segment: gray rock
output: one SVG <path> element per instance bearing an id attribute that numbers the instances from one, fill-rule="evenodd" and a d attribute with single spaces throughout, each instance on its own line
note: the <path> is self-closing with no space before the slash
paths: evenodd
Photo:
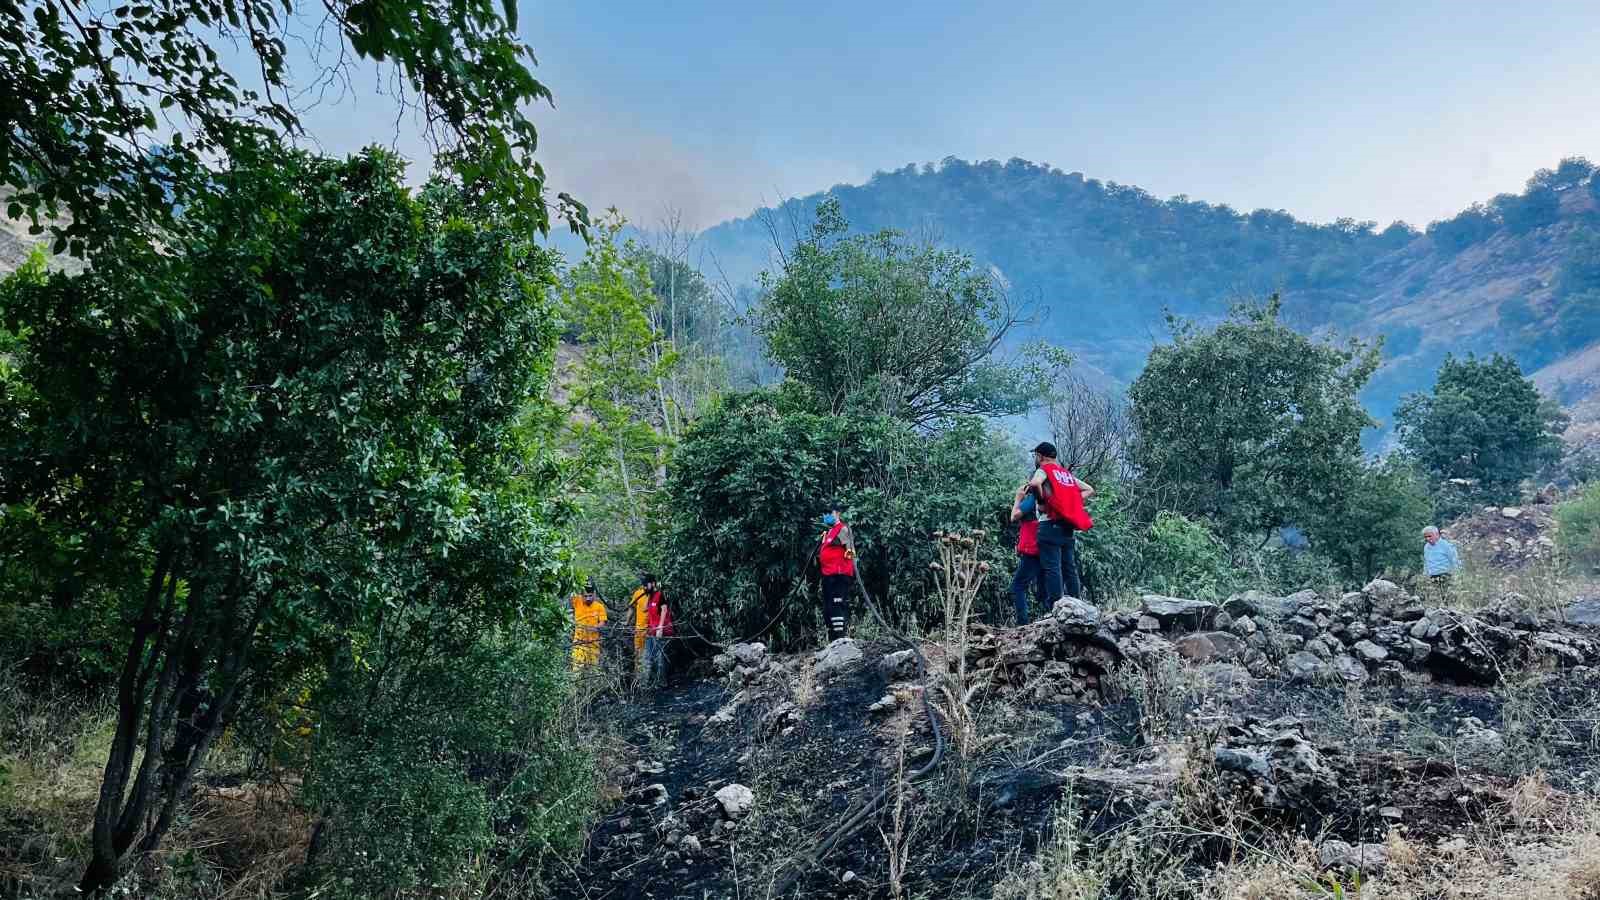
<path id="1" fill-rule="evenodd" d="M 1148 632 L 1156 632 L 1160 630 L 1161 624 L 1159 620 L 1151 616 L 1145 615 L 1140 615 L 1135 626 L 1137 631 Z"/>
<path id="2" fill-rule="evenodd" d="M 1197 662 L 1229 661 L 1241 658 L 1245 650 L 1245 645 L 1239 638 L 1226 632 L 1214 631 L 1193 633 L 1181 636 L 1174 641 L 1173 645 L 1177 652 L 1186 659 Z"/>
<path id="3" fill-rule="evenodd" d="M 1497 731 L 1487 727 L 1476 717 L 1468 717 L 1461 720 L 1457 733 L 1457 739 L 1462 752 L 1469 756 L 1495 756 L 1505 751 L 1505 743 L 1503 736 Z"/>
<path id="4" fill-rule="evenodd" d="M 1408 639 L 1408 647 L 1413 662 L 1419 664 L 1421 663 L 1428 657 L 1432 650 L 1432 646 L 1424 641 L 1413 638 Z"/>
<path id="5" fill-rule="evenodd" d="M 1117 639 L 1117 645 L 1123 656 L 1137 663 L 1144 664 L 1156 661 L 1163 656 L 1175 653 L 1172 642 L 1154 633 L 1137 631 Z"/>
<path id="6" fill-rule="evenodd" d="M 701 843 L 697 837 L 693 835 L 687 835 L 682 838 L 678 845 L 678 849 L 687 856 L 699 856 L 702 852 L 702 847 Z"/>
<path id="7" fill-rule="evenodd" d="M 652 783 L 641 788 L 636 795 L 636 802 L 640 805 L 650 806 L 666 804 L 668 798 L 668 790 L 664 784 L 658 783 Z"/>
<path id="8" fill-rule="evenodd" d="M 753 808 L 755 801 L 755 795 L 749 788 L 737 783 L 733 783 L 720 788 L 714 795 L 724 815 L 730 820 L 737 820 L 743 817 Z"/>
<path id="9" fill-rule="evenodd" d="M 1386 806 L 1379 808 L 1378 815 L 1386 820 L 1395 822 L 1403 820 L 1404 816 L 1403 812 L 1398 807 L 1390 806 Z"/>
<path id="10" fill-rule="evenodd" d="M 767 649 L 764 643 L 758 642 L 738 643 L 729 648 L 729 652 L 733 657 L 738 665 L 756 669 L 760 668 L 765 662 L 767 658 Z"/>
<path id="11" fill-rule="evenodd" d="M 1302 616 L 1297 615 L 1288 619 L 1284 626 L 1286 631 L 1307 640 L 1317 637 L 1323 631 L 1315 622 Z"/>
<path id="12" fill-rule="evenodd" d="M 876 714 L 894 711 L 898 706 L 898 698 L 893 694 L 886 694 L 867 708 L 869 713 Z"/>
<path id="13" fill-rule="evenodd" d="M 1364 665 L 1353 657 L 1347 654 L 1341 654 L 1332 660 L 1332 668 L 1339 678 L 1348 683 L 1363 683 L 1369 679 L 1369 675 Z"/>
<path id="14" fill-rule="evenodd" d="M 1197 629 L 1203 627 L 1211 620 L 1218 608 L 1215 603 L 1151 594 L 1142 597 L 1142 608 L 1144 613 L 1158 619 L 1165 628 L 1180 625 Z"/>
<path id="15" fill-rule="evenodd" d="M 1234 620 L 1229 630 L 1235 634 L 1247 638 L 1256 633 L 1258 629 L 1258 626 L 1254 619 L 1248 616 L 1240 616 Z"/>
<path id="16" fill-rule="evenodd" d="M 1065 596 L 1056 601 L 1053 607 L 1053 616 L 1070 633 L 1085 633 L 1092 634 L 1099 629 L 1101 618 L 1101 612 L 1091 604 L 1076 598 Z"/>
<path id="17" fill-rule="evenodd" d="M 1376 663 L 1387 659 L 1389 655 L 1386 649 L 1370 641 L 1364 640 L 1356 643 L 1353 648 L 1356 655 L 1367 662 Z"/>
<path id="18" fill-rule="evenodd" d="M 1224 609 L 1216 613 L 1212 625 L 1213 629 L 1219 631 L 1230 631 L 1235 617 Z"/>
<path id="19" fill-rule="evenodd" d="M 1354 845 L 1338 840 L 1327 840 L 1318 850 L 1319 862 L 1325 870 L 1358 871 L 1371 875 L 1380 875 L 1390 864 L 1389 850 L 1384 843 L 1365 843 Z"/>
<path id="20" fill-rule="evenodd" d="M 917 670 L 917 660 L 914 650 L 906 649 L 885 654 L 880 661 L 880 667 L 888 681 L 906 680 L 915 677 Z"/>
<path id="21" fill-rule="evenodd" d="M 725 675 L 733 671 L 736 665 L 736 661 L 731 653 L 726 652 L 715 655 L 712 660 L 712 664 L 715 671 L 720 675 Z"/>
<path id="22" fill-rule="evenodd" d="M 1378 601 L 1394 600 L 1401 597 L 1403 593 L 1399 586 L 1390 581 L 1383 579 L 1374 579 L 1362 588 L 1362 595 L 1369 600 Z"/>
<path id="23" fill-rule="evenodd" d="M 1215 763 L 1219 769 L 1238 772 L 1262 780 L 1271 778 L 1271 770 L 1265 753 L 1219 747 L 1214 752 Z"/>
<path id="24" fill-rule="evenodd" d="M 1523 510 L 1518 507 L 1502 507 L 1499 514 L 1504 518 L 1509 519 L 1516 519 L 1521 517 Z"/>
<path id="25" fill-rule="evenodd" d="M 1569 623 L 1583 626 L 1600 627 L 1600 598 L 1579 598 L 1564 609 L 1563 618 Z"/>
<path id="26" fill-rule="evenodd" d="M 1416 621 L 1409 630 L 1410 637 L 1416 639 L 1425 641 L 1435 639 L 1440 633 L 1441 629 L 1432 619 L 1425 617 Z"/>
<path id="27" fill-rule="evenodd" d="M 836 639 L 825 648 L 814 655 L 816 675 L 825 675 L 851 666 L 861 661 L 863 654 L 858 644 L 850 637 Z"/>
<path id="28" fill-rule="evenodd" d="M 1346 629 L 1343 636 L 1347 641 L 1352 642 L 1359 641 L 1366 638 L 1372 633 L 1366 624 L 1358 621 L 1349 624 Z"/>
<path id="29" fill-rule="evenodd" d="M 1319 637 L 1307 640 L 1304 649 L 1308 652 L 1316 656 L 1321 660 L 1326 661 L 1331 661 L 1333 653 L 1325 640 Z"/>
<path id="30" fill-rule="evenodd" d="M 1334 673 L 1329 665 L 1311 653 L 1301 650 L 1288 655 L 1283 664 L 1284 672 L 1292 682 L 1316 683 L 1330 681 Z"/>

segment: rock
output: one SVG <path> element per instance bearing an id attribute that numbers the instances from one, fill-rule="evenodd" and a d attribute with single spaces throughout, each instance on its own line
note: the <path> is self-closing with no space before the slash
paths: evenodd
<path id="1" fill-rule="evenodd" d="M 1505 749 L 1504 737 L 1497 731 L 1487 727 L 1476 717 L 1468 717 L 1461 720 L 1457 735 L 1458 742 L 1463 753 L 1469 756 L 1492 756 L 1502 753 Z"/>
<path id="2" fill-rule="evenodd" d="M 755 801 L 755 795 L 749 788 L 737 783 L 733 783 L 720 788 L 714 795 L 725 817 L 730 820 L 736 821 L 742 818 L 753 808 Z"/>
<path id="3" fill-rule="evenodd" d="M 1563 618 L 1567 623 L 1583 626 L 1600 627 L 1600 598 L 1580 598 L 1563 609 Z"/>
<path id="4" fill-rule="evenodd" d="M 1384 819 L 1393 822 L 1397 822 L 1403 820 L 1404 816 L 1402 811 L 1398 807 L 1390 806 L 1383 806 L 1378 811 L 1378 815 Z"/>
<path id="5" fill-rule="evenodd" d="M 1350 642 L 1359 641 L 1368 637 L 1372 633 L 1367 625 L 1359 621 L 1356 621 L 1349 624 L 1346 628 L 1343 636 Z"/>
<path id="6" fill-rule="evenodd" d="M 848 884 L 854 882 L 858 877 L 854 871 L 847 870 L 841 877 L 841 883 Z"/>
<path id="7" fill-rule="evenodd" d="M 1258 626 L 1254 619 L 1248 616 L 1240 616 L 1233 621 L 1230 630 L 1235 634 L 1247 638 L 1256 633 L 1258 629 Z"/>
<path id="8" fill-rule="evenodd" d="M 1371 875 L 1380 875 L 1388 866 L 1390 861 L 1388 847 L 1381 843 L 1365 843 L 1354 845 L 1338 840 L 1326 840 L 1318 850 L 1319 861 L 1324 869 L 1346 871 L 1354 870 Z"/>
<path id="9" fill-rule="evenodd" d="M 651 806 L 665 804 L 669 798 L 668 790 L 663 783 L 651 783 L 640 789 L 635 795 L 635 802 L 644 806 Z"/>
<path id="10" fill-rule="evenodd" d="M 1123 656 L 1128 659 L 1140 664 L 1146 664 L 1156 661 L 1161 657 L 1175 652 L 1172 643 L 1155 633 L 1136 631 L 1120 638 L 1116 643 Z"/>
<path id="11" fill-rule="evenodd" d="M 851 666 L 859 662 L 863 657 L 863 653 L 854 639 L 846 637 L 835 640 L 822 650 L 814 654 L 817 675 L 825 675 Z"/>
<path id="12" fill-rule="evenodd" d="M 634 764 L 634 769 L 636 773 L 642 776 L 647 775 L 660 775 L 665 773 L 666 769 L 665 765 L 657 761 L 649 760 L 642 760 Z"/>
<path id="13" fill-rule="evenodd" d="M 754 642 L 752 643 L 739 643 L 732 646 L 729 651 L 738 665 L 758 670 L 765 662 L 767 657 L 767 649 L 764 643 Z"/>
<path id="14" fill-rule="evenodd" d="M 1370 663 L 1377 663 L 1387 659 L 1389 655 L 1387 650 L 1369 640 L 1363 640 L 1356 643 L 1353 648 L 1355 654 L 1363 660 Z"/>
<path id="15" fill-rule="evenodd" d="M 1191 661 L 1198 662 L 1226 661 L 1241 658 L 1245 650 L 1245 644 L 1237 636 L 1221 631 L 1189 633 L 1176 639 L 1172 644 L 1179 655 Z"/>
<path id="16" fill-rule="evenodd" d="M 1359 684 L 1368 680 L 1369 675 L 1364 665 L 1353 657 L 1347 654 L 1340 654 L 1332 660 L 1332 668 L 1336 675 L 1345 682 Z"/>
<path id="17" fill-rule="evenodd" d="M 906 649 L 885 654 L 880 661 L 880 666 L 887 680 L 892 681 L 907 680 L 916 676 L 918 667 L 916 656 L 914 650 Z"/>
<path id="18" fill-rule="evenodd" d="M 715 672 L 720 675 L 726 675 L 734 670 L 736 662 L 731 653 L 724 652 L 715 655 L 712 660 L 712 664 Z"/>
<path id="19" fill-rule="evenodd" d="M 1432 640 L 1439 635 L 1441 630 L 1436 622 L 1429 618 L 1425 617 L 1416 621 L 1409 630 L 1410 636 L 1415 639 L 1427 641 Z"/>
<path id="20" fill-rule="evenodd" d="M 1522 516 L 1523 510 L 1518 507 L 1505 507 L 1500 509 L 1500 514 L 1503 518 L 1510 519 L 1516 519 Z"/>
<path id="21" fill-rule="evenodd" d="M 1260 806 L 1299 817 L 1319 818 L 1344 802 L 1338 773 L 1318 749 L 1306 740 L 1297 720 L 1280 720 L 1268 723 L 1249 722 L 1227 726 L 1214 756 L 1222 785 L 1252 796 Z"/>
<path id="22" fill-rule="evenodd" d="M 1180 625 L 1194 629 L 1202 628 L 1212 619 L 1218 607 L 1214 603 L 1152 594 L 1142 596 L 1142 608 L 1144 613 L 1158 619 L 1166 629 Z"/>
<path id="23" fill-rule="evenodd" d="M 1214 751 L 1214 759 L 1219 769 L 1238 772 L 1265 781 L 1271 777 L 1271 771 L 1265 753 L 1220 747 Z"/>
<path id="24" fill-rule="evenodd" d="M 682 838 L 678 845 L 678 849 L 687 856 L 696 856 L 700 855 L 702 851 L 702 847 L 698 838 L 693 835 L 687 835 Z"/>
<path id="25" fill-rule="evenodd" d="M 1408 638 L 1408 647 L 1413 663 L 1420 664 L 1428 657 L 1432 650 L 1431 645 L 1415 638 Z"/>
<path id="26" fill-rule="evenodd" d="M 706 720 L 706 728 L 728 725 L 734 722 L 741 707 L 749 696 L 746 691 L 741 690 L 726 704 Z"/>
<path id="27" fill-rule="evenodd" d="M 1362 588 L 1362 595 L 1369 600 L 1380 601 L 1392 600 L 1401 597 L 1403 593 L 1397 584 L 1384 579 L 1374 579 Z"/>
<path id="28" fill-rule="evenodd" d="M 1101 618 L 1100 611 L 1091 604 L 1079 599 L 1063 595 L 1053 606 L 1052 615 L 1069 633 L 1083 633 L 1092 634 L 1098 630 Z"/>
<path id="29" fill-rule="evenodd" d="M 1324 661 L 1331 661 L 1333 653 L 1327 642 L 1322 638 L 1314 638 L 1306 641 L 1304 650 Z"/>
<path id="30" fill-rule="evenodd" d="M 1299 615 L 1294 615 L 1283 625 L 1286 631 L 1303 639 L 1309 640 L 1320 635 L 1322 630 L 1314 621 Z"/>
<path id="31" fill-rule="evenodd" d="M 1216 613 L 1215 617 L 1212 624 L 1213 629 L 1219 631 L 1230 631 L 1235 617 L 1224 609 Z"/>
<path id="32" fill-rule="evenodd" d="M 898 698 L 893 694 L 887 694 L 868 707 L 868 712 L 874 714 L 891 712 L 898 707 Z"/>
<path id="33" fill-rule="evenodd" d="M 1284 672 L 1292 682 L 1318 683 L 1331 680 L 1333 672 L 1330 666 L 1311 653 L 1301 650 L 1290 653 L 1283 663 Z"/>
<path id="34" fill-rule="evenodd" d="M 1151 616 L 1145 615 L 1140 615 L 1135 626 L 1137 631 L 1148 632 L 1156 632 L 1160 630 L 1161 624 L 1159 620 Z"/>

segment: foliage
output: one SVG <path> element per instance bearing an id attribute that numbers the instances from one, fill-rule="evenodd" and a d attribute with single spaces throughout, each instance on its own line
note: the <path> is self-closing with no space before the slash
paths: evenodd
<path id="1" fill-rule="evenodd" d="M 56 249 L 80 254 L 111 241 L 120 228 L 135 235 L 147 225 L 175 226 L 175 213 L 217 186 L 210 167 L 216 159 L 247 159 L 264 135 L 300 132 L 299 100 L 307 89 L 352 78 L 357 61 L 387 68 L 400 105 L 417 113 L 437 156 L 457 173 L 475 195 L 514 207 L 525 226 L 548 231 L 544 173 L 533 157 L 538 134 L 523 109 L 552 95 L 531 73 L 532 51 L 517 35 L 516 3 L 496 0 L 296 3 L 292 0 L 164 0 L 154 3 L 88 5 L 70 0 L 30 0 L 0 8 L 0 119 L 0 178 L 8 190 L 8 216 L 29 216 L 36 233 L 48 226 L 56 234 Z M 319 11 L 323 16 L 310 79 L 293 76 L 288 49 Z M 562 194 L 562 207 L 580 223 L 584 210 Z"/>
<path id="2" fill-rule="evenodd" d="M 560 723 L 566 655 L 561 647 L 509 633 L 484 637 L 418 618 L 384 635 L 384 646 L 342 665 L 318 692 L 312 704 L 320 717 L 304 799 L 324 811 L 324 835 L 310 863 L 335 896 L 369 896 L 402 892 L 412 887 L 480 889 L 491 872 L 526 871 L 536 876 L 542 859 L 574 849 L 595 797 L 594 768 Z M 408 645 L 432 648 L 428 654 L 408 652 Z"/>
<path id="3" fill-rule="evenodd" d="M 1600 566 L 1600 483 L 1589 483 L 1577 497 L 1558 504 L 1555 512 L 1559 545 L 1568 561 L 1588 569 Z"/>
<path id="4" fill-rule="evenodd" d="M 988 415 L 1022 412 L 1042 390 L 1038 377 L 1026 369 L 1000 363 L 990 358 L 1016 322 L 1007 296 L 996 279 L 976 267 L 970 255 L 925 244 L 912 244 L 891 229 L 864 236 L 846 236 L 847 227 L 838 202 L 826 201 L 819 206 L 812 230 L 785 256 L 780 273 L 762 276 L 766 293 L 755 317 L 771 359 L 785 369 L 789 380 L 808 388 L 818 409 L 834 413 L 885 414 L 921 425 L 941 424 L 961 415 Z"/>
<path id="5" fill-rule="evenodd" d="M 995 538 L 1008 513 L 1008 500 L 1024 473 L 1004 462 L 1011 452 L 978 421 L 958 418 L 945 432 L 927 433 L 887 416 L 817 414 L 787 387 L 730 396 L 689 431 L 677 451 L 667 485 L 667 503 L 658 543 L 664 563 L 663 579 L 685 624 L 714 639 L 760 636 L 783 647 L 810 643 L 820 625 L 814 600 L 820 517 L 834 498 L 856 533 L 860 570 L 869 590 L 891 620 L 928 626 L 943 615 L 929 591 L 928 565 L 934 560 L 928 538 L 936 530 L 990 529 L 987 558 L 997 569 L 1009 569 L 1015 556 Z M 999 579 L 990 579 L 978 606 L 1001 609 Z"/>
<path id="6" fill-rule="evenodd" d="M 1161 511 L 1149 527 L 1142 554 L 1145 570 L 1144 585 L 1154 592 L 1209 599 L 1226 595 L 1233 587 L 1234 578 L 1227 548 L 1203 523 L 1189 519 L 1178 513 Z"/>
<path id="7" fill-rule="evenodd" d="M 541 493 L 558 475 L 514 427 L 549 379 L 556 318 L 546 299 L 551 262 L 512 220 L 468 222 L 460 187 L 439 183 L 413 198 L 393 157 L 371 152 L 345 162 L 268 154 L 217 175 L 217 192 L 185 211 L 184 242 L 164 245 L 120 238 L 83 274 L 7 284 L 0 303 L 7 330 L 29 332 L 16 372 L 0 396 L 0 420 L 17 423 L 0 444 L 0 503 L 25 505 L 74 532 L 99 555 L 103 589 L 115 592 L 122 637 L 116 734 L 95 819 L 87 891 L 108 885 L 128 851 L 154 849 L 170 826 L 190 780 L 226 724 L 250 715 L 297 677 L 325 669 L 401 619 L 443 617 L 476 634 L 515 627 L 551 634 L 558 623 L 550 601 L 564 575 L 557 503 Z"/>
<path id="8" fill-rule="evenodd" d="M 1554 403 L 1544 398 L 1511 358 L 1496 354 L 1488 359 L 1447 357 L 1439 369 L 1432 393 L 1408 395 L 1396 413 L 1400 444 L 1436 484 L 1458 479 L 1475 484 L 1474 496 L 1488 502 L 1513 502 L 1520 482 L 1544 464 L 1560 457 L 1559 434 L 1567 419 Z"/>
<path id="9" fill-rule="evenodd" d="M 562 311 L 578 345 L 567 388 L 566 445 L 581 461 L 580 470 L 588 474 L 583 484 L 578 534 L 579 563 L 591 573 L 606 567 L 638 570 L 647 551 L 641 545 L 653 499 L 663 475 L 674 413 L 664 386 L 680 359 L 650 318 L 654 301 L 645 256 L 630 242 L 617 242 L 625 220 L 613 211 L 599 223 L 597 236 L 582 261 L 568 276 L 562 294 Z"/>
<path id="10" fill-rule="evenodd" d="M 1232 547 L 1252 538 L 1263 543 L 1277 527 L 1302 521 L 1326 505 L 1359 460 L 1361 430 L 1372 423 L 1356 396 L 1378 364 L 1378 348 L 1353 341 L 1344 346 L 1314 341 L 1282 324 L 1275 296 L 1263 305 L 1237 305 L 1228 319 L 1209 331 L 1174 319 L 1172 343 L 1156 347 L 1129 393 L 1135 437 L 1130 458 L 1138 473 L 1160 493 L 1159 507 L 1206 520 Z"/>
<path id="11" fill-rule="evenodd" d="M 1434 502 L 1424 478 L 1405 461 L 1393 457 L 1358 468 L 1339 487 L 1334 500 L 1321 515 L 1305 520 L 1315 549 L 1335 561 L 1347 583 L 1364 584 L 1381 573 L 1414 570 L 1420 557 L 1420 530 L 1433 522 Z"/>

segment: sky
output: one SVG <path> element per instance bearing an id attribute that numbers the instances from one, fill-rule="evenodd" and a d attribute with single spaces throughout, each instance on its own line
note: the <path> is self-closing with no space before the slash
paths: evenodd
<path id="1" fill-rule="evenodd" d="M 689 227 L 704 228 L 779 200 L 869 178 L 873 172 L 955 156 L 974 160 L 1019 157 L 1099 178 L 1247 210 L 1267 207 L 1319 222 L 1341 217 L 1422 225 L 1501 192 L 1518 191 L 1533 172 L 1570 155 L 1600 156 L 1600 2 L 1231 3 L 1155 2 L 833 2 L 523 2 L 519 28 L 540 59 L 536 74 L 555 93 L 556 107 L 533 110 L 551 183 L 598 209 L 615 205 L 645 228 L 675 209 Z M 418 157 L 423 149 L 380 100 L 358 93 L 318 108 L 306 120 L 326 148 L 343 152 L 377 139 Z"/>

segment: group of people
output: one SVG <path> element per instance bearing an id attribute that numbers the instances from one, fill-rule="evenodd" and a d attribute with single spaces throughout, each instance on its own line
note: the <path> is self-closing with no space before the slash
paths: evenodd
<path id="1" fill-rule="evenodd" d="M 1018 525 L 1018 564 L 1010 586 L 1018 626 L 1030 621 L 1030 594 L 1039 605 L 1047 606 L 1063 596 L 1082 598 L 1083 592 L 1076 550 L 1076 533 L 1093 527 L 1084 502 L 1094 495 L 1094 488 L 1058 462 L 1056 447 L 1043 441 L 1030 451 L 1036 468 L 1030 478 L 1017 488 L 1012 500 L 1009 520 Z M 856 547 L 853 533 L 842 517 L 839 503 L 832 502 L 822 518 L 823 529 L 818 543 L 822 613 L 829 641 L 845 637 L 849 632 L 851 583 L 856 579 Z M 672 612 L 654 575 L 645 573 L 630 598 L 635 668 L 644 683 L 655 683 L 666 677 L 666 642 L 673 634 Z M 574 615 L 573 668 L 577 670 L 597 666 L 601 657 L 601 635 L 607 627 L 608 611 L 591 580 L 583 593 L 572 598 Z M 1444 590 L 1462 564 L 1456 547 L 1442 537 L 1437 527 L 1424 529 L 1423 568 L 1435 590 Z"/>
<path id="2" fill-rule="evenodd" d="M 603 635 L 609 630 L 628 628 L 632 633 L 634 669 L 643 684 L 657 683 L 665 678 L 667 661 L 666 645 L 674 630 L 672 611 L 654 574 L 643 573 L 629 600 L 630 622 L 626 625 L 608 625 L 610 614 L 592 579 L 587 581 L 583 593 L 574 596 L 571 601 L 574 619 L 572 665 L 575 672 L 597 667 L 601 660 Z"/>

